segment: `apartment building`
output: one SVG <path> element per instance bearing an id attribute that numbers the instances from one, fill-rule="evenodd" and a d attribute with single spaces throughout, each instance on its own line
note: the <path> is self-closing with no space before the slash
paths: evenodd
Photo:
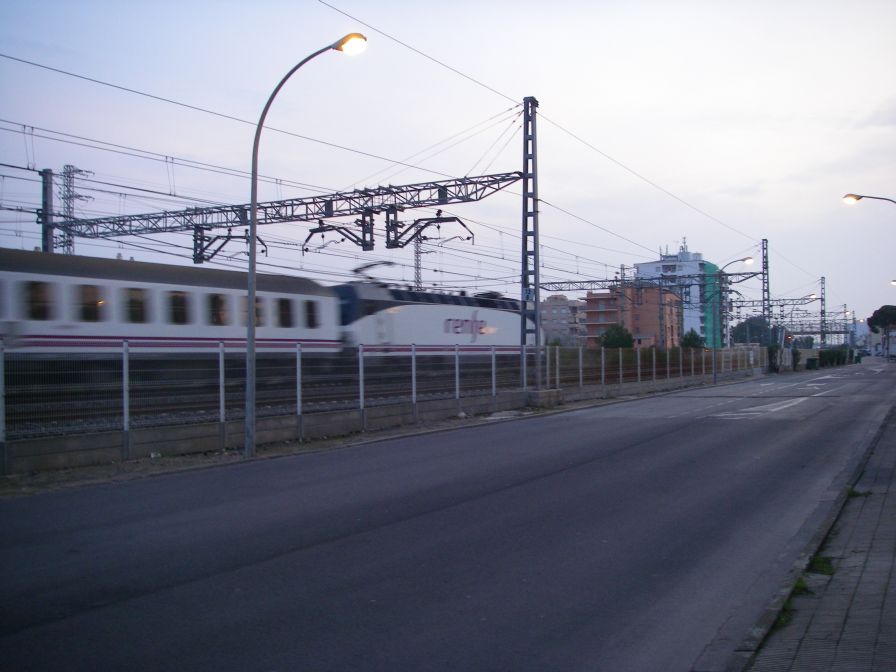
<path id="1" fill-rule="evenodd" d="M 571 299 L 561 294 L 550 296 L 540 304 L 540 313 L 542 337 L 545 343 L 574 347 L 584 345 L 586 333 L 585 328 L 584 301 Z"/>
<path id="2" fill-rule="evenodd" d="M 683 241 L 677 254 L 661 254 L 659 260 L 635 264 L 636 276 L 646 282 L 660 283 L 669 291 L 674 291 L 682 300 L 682 320 L 681 333 L 686 333 L 692 329 L 702 337 L 706 346 L 714 348 L 722 346 L 723 323 L 722 296 L 719 267 L 703 259 L 703 254 L 687 250 L 687 241 Z"/>
<path id="3" fill-rule="evenodd" d="M 600 338 L 612 324 L 621 324 L 633 335 L 635 348 L 664 347 L 678 347 L 682 333 L 682 302 L 675 294 L 654 283 L 649 284 L 638 281 L 629 281 L 601 292 L 587 292 L 584 309 L 586 336 L 586 346 L 591 347 L 600 347 Z"/>

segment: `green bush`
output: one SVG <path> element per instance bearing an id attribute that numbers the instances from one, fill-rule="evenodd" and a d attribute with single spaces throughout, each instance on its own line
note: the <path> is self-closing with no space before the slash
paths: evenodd
<path id="1" fill-rule="evenodd" d="M 833 348 L 833 349 L 819 350 L 819 367 L 834 366 L 841 366 L 846 364 L 848 360 L 848 350 L 845 348 Z"/>
<path id="2" fill-rule="evenodd" d="M 775 373 L 779 372 L 780 365 L 779 358 L 779 353 L 780 347 L 776 344 L 767 346 L 768 362 L 768 369 L 769 373 Z"/>

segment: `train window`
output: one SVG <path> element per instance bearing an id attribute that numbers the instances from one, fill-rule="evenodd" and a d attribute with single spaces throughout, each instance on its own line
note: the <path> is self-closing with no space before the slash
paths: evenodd
<path id="1" fill-rule="evenodd" d="M 256 318 L 256 326 L 263 326 L 264 322 L 264 301 L 263 297 L 256 296 L 256 308 L 255 312 Z M 247 313 L 248 296 L 242 296 L 240 302 L 240 312 L 241 324 L 245 326 L 247 323 L 246 317 Z"/>
<path id="2" fill-rule="evenodd" d="M 130 323 L 146 323 L 148 320 L 148 294 L 147 290 L 140 288 L 124 288 L 123 293 L 125 312 L 125 320 Z"/>
<path id="3" fill-rule="evenodd" d="M 100 287 L 93 285 L 78 285 L 75 289 L 75 297 L 77 313 L 77 320 L 85 322 L 98 322 L 105 319 L 105 307 L 106 303 L 101 294 Z"/>
<path id="4" fill-rule="evenodd" d="M 285 298 L 279 298 L 276 300 L 277 310 L 278 326 L 284 328 L 289 328 L 293 327 L 293 303 L 291 299 Z"/>
<path id="5" fill-rule="evenodd" d="M 209 294 L 207 297 L 208 323 L 212 325 L 227 325 L 230 321 L 227 309 L 227 296 L 222 294 Z"/>
<path id="6" fill-rule="evenodd" d="M 168 322 L 172 324 L 187 324 L 189 321 L 189 304 L 187 292 L 179 291 L 168 291 Z"/>
<path id="7" fill-rule="evenodd" d="M 305 323 L 306 328 L 314 329 L 319 327 L 317 308 L 317 302 L 308 300 L 304 301 Z"/>
<path id="8" fill-rule="evenodd" d="M 25 306 L 27 318 L 30 320 L 48 320 L 53 318 L 54 314 L 52 298 L 52 284 L 41 281 L 28 281 L 24 283 L 26 305 Z"/>

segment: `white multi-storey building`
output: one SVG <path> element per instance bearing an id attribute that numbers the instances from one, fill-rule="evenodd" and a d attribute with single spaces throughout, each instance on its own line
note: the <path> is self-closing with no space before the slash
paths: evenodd
<path id="1" fill-rule="evenodd" d="M 682 312 L 683 322 L 680 333 L 683 335 L 692 329 L 702 337 L 706 346 L 714 348 L 723 346 L 722 327 L 721 295 L 719 267 L 703 259 L 702 253 L 688 251 L 686 241 L 683 241 L 677 254 L 660 254 L 660 260 L 635 264 L 636 274 L 641 280 L 657 282 L 675 292 L 682 299 Z"/>

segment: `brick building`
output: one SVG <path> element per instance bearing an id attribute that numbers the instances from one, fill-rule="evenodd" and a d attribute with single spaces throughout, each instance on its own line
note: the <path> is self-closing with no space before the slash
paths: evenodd
<path id="1" fill-rule="evenodd" d="M 600 338 L 612 324 L 621 324 L 633 335 L 635 348 L 664 347 L 678 347 L 681 338 L 682 310 L 681 300 L 673 293 L 656 285 L 636 281 L 624 283 L 601 292 L 587 292 L 584 309 L 586 334 L 586 346 L 591 347 L 600 347 Z"/>

